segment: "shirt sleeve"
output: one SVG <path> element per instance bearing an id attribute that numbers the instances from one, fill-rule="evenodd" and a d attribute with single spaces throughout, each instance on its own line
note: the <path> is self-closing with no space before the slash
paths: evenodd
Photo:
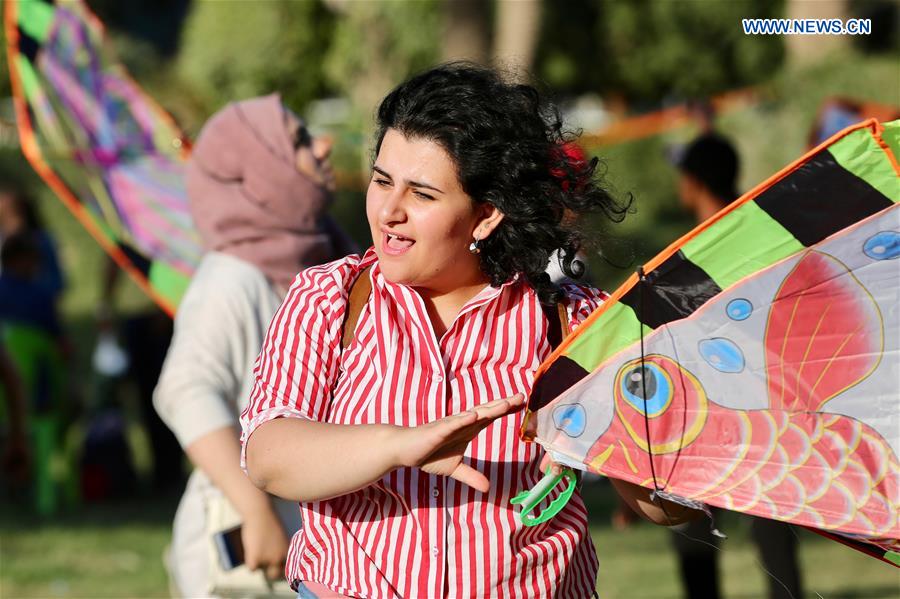
<path id="1" fill-rule="evenodd" d="M 236 358 L 248 351 L 242 312 L 251 309 L 252 298 L 248 297 L 243 286 L 235 279 L 225 289 L 220 285 L 213 285 L 198 271 L 198 276 L 192 283 L 179 306 L 174 325 L 174 333 L 153 397 L 154 406 L 161 418 L 173 432 L 181 445 L 185 447 L 204 435 L 220 428 L 237 426 L 237 400 L 247 365 Z"/>
<path id="2" fill-rule="evenodd" d="M 282 417 L 303 418 L 323 422 L 327 417 L 332 388 L 338 376 L 342 327 L 347 301 L 347 293 L 344 282 L 351 277 L 354 265 L 352 256 L 334 263 L 307 269 L 298 274 L 285 299 L 273 318 L 254 368 L 254 383 L 249 401 L 241 416 L 241 466 L 246 470 L 246 443 L 254 431 L 265 422 Z"/>
<path id="3" fill-rule="evenodd" d="M 570 330 L 573 330 L 579 325 L 605 301 L 610 296 L 605 292 L 591 287 L 574 284 L 563 284 L 562 287 L 566 296 L 566 305 L 568 313 Z"/>

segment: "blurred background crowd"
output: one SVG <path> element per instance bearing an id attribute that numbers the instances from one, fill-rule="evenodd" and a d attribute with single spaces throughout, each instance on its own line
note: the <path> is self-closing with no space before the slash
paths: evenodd
<path id="1" fill-rule="evenodd" d="M 109 48 L 150 96 L 171 113 L 188 138 L 195 139 L 206 118 L 229 102 L 278 90 L 286 104 L 305 117 L 313 135 L 330 137 L 338 190 L 333 216 L 362 248 L 370 244 L 363 205 L 371 153 L 371 117 L 379 98 L 406 76 L 442 61 L 460 59 L 508 66 L 556 97 L 586 156 L 599 156 L 614 194 L 634 197 L 633 212 L 618 226 L 595 223 L 594 245 L 584 253 L 593 285 L 612 291 L 639 265 L 692 227 L 699 215 L 678 177 L 689 141 L 712 132 L 730 140 L 740 160 L 733 192 L 746 191 L 839 129 L 868 115 L 887 120 L 900 114 L 900 5 L 890 0 L 634 0 L 234 0 L 89 0 L 87 4 L 104 24 Z M 22 156 L 16 131 L 3 42 L 0 87 L 0 317 L 5 323 L 0 367 L 5 395 L 23 398 L 2 408 L 4 486 L 0 498 L 0 597 L 98 596 L 167 596 L 166 578 L 161 559 L 188 467 L 178 444 L 152 410 L 151 397 L 171 335 L 171 322 L 115 266 L 37 176 Z M 602 597 L 684 597 L 676 556 L 664 531 L 629 521 L 601 480 L 585 486 L 601 566 L 598 585 Z M 896 597 L 900 589 L 897 571 L 827 541 L 796 532 L 806 597 Z M 723 514 L 728 539 L 716 549 L 722 597 L 766 597 L 768 585 L 747 520 Z M 860 36 L 747 36 L 742 31 L 741 18 L 870 18 L 872 34 Z M 28 412 L 29 432 L 7 426 L 15 409 Z"/>

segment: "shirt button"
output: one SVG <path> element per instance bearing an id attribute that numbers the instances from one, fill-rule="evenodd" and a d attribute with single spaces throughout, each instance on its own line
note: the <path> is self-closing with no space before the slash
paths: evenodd
<path id="1" fill-rule="evenodd" d="M 439 383 L 443 381 L 444 379 L 445 378 L 441 375 L 435 375 L 434 377 L 434 381 Z"/>
<path id="2" fill-rule="evenodd" d="M 432 547 L 432 553 L 435 557 L 436 556 L 439 554 L 439 549 L 435 546 L 436 547 Z"/>
<path id="3" fill-rule="evenodd" d="M 435 498 L 439 497 L 440 493 L 439 489 L 436 487 L 435 486 L 432 490 L 432 496 Z"/>

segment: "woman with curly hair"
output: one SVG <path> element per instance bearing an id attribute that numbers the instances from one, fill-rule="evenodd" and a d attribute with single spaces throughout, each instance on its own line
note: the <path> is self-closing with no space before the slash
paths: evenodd
<path id="1" fill-rule="evenodd" d="M 563 269 L 573 277 L 580 268 L 573 259 L 583 240 L 574 225 L 585 213 L 600 212 L 617 222 L 625 212 L 595 181 L 595 164 L 568 160 L 562 146 L 567 140 L 557 111 L 530 86 L 508 83 L 493 71 L 465 64 L 449 64 L 425 72 L 400 85 L 384 99 L 378 111 L 378 132 L 366 206 L 374 246 L 365 253 L 300 272 L 273 320 L 255 368 L 256 383 L 242 417 L 243 465 L 257 487 L 300 503 L 304 527 L 292 540 L 285 574 L 301 597 L 538 597 L 587 597 L 593 593 L 598 562 L 589 536 L 585 506 L 577 495 L 548 524 L 526 529 L 517 519 L 509 498 L 542 479 L 543 449 L 520 440 L 521 412 L 537 368 L 561 335 L 560 305 L 565 309 L 565 327 L 573 327 L 603 302 L 603 292 L 576 285 L 555 286 L 545 272 L 552 252 L 560 251 Z M 652 519 L 664 517 L 644 489 L 616 481 L 616 487 L 630 504 Z M 353 305 L 363 288 L 361 309 Z"/>

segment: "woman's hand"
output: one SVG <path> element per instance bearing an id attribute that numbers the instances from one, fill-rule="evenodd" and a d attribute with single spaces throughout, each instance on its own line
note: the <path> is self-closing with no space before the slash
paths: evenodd
<path id="1" fill-rule="evenodd" d="M 396 434 L 397 460 L 401 466 L 416 466 L 431 474 L 448 476 L 483 492 L 487 491 L 490 486 L 488 479 L 481 473 L 462 462 L 463 455 L 471 440 L 496 419 L 517 411 L 525 405 L 524 395 L 518 394 L 512 397 L 493 401 L 479 406 L 471 410 L 443 418 L 421 426 L 397 429 Z"/>
<path id="2" fill-rule="evenodd" d="M 262 570 L 269 580 L 277 580 L 283 577 L 284 568 L 289 546 L 289 541 L 278 518 L 271 508 L 258 510 L 244 517 L 241 530 L 241 539 L 243 544 L 245 565 L 252 570 Z"/>

